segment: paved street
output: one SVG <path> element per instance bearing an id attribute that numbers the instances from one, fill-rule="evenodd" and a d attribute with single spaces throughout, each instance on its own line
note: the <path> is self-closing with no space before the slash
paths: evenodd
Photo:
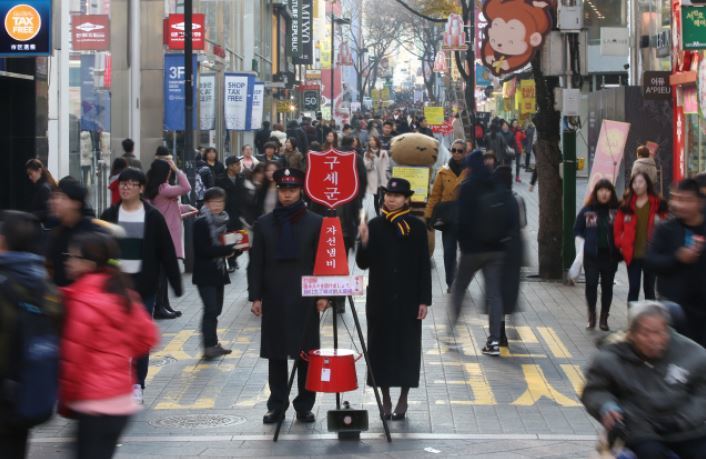
<path id="1" fill-rule="evenodd" d="M 210 364 L 200 360 L 199 327 L 202 305 L 188 277 L 186 294 L 172 304 L 185 314 L 179 319 L 159 322 L 163 338 L 152 358 L 145 398 L 145 410 L 133 419 L 120 447 L 118 457 L 210 457 L 327 456 L 332 455 L 406 457 L 458 456 L 491 458 L 588 457 L 593 449 L 597 424 L 586 414 L 578 399 L 583 384 L 582 369 L 594 351 L 594 341 L 603 333 L 585 331 L 583 285 L 572 287 L 552 282 L 539 282 L 530 275 L 536 272 L 536 262 L 527 268 L 521 294 L 521 312 L 511 319 L 509 330 L 510 350 L 497 359 L 480 354 L 487 335 L 487 317 L 478 314 L 483 282 L 476 278 L 471 287 L 471 300 L 455 337 L 459 349 L 448 349 L 436 339 L 446 335 L 446 301 L 440 237 L 435 254 L 433 304 L 423 329 L 423 361 L 420 387 L 411 391 L 407 421 L 390 423 L 394 438 L 392 445 L 384 441 L 372 390 L 361 388 L 342 397 L 354 406 L 370 409 L 370 429 L 361 442 L 340 442 L 326 430 L 326 412 L 335 406 L 334 395 L 319 395 L 315 409 L 317 424 L 303 425 L 293 420 L 293 410 L 289 411 L 280 443 L 270 441 L 274 428 L 261 423 L 267 397 L 267 362 L 259 358 L 259 321 L 250 314 L 244 268 L 247 261 L 241 258 L 241 269 L 232 276 L 219 326 L 222 343 L 234 353 Z M 67 457 L 72 434 L 71 422 L 58 418 L 34 433 L 30 458 Z M 626 270 L 620 266 L 610 324 L 613 328 L 625 326 Z M 537 193 L 528 193 L 526 181 L 517 187 L 527 201 L 530 225 L 527 232 L 531 257 L 536 260 Z M 353 332 L 352 314 L 348 310 L 340 327 L 341 347 L 354 348 L 346 328 Z M 331 314 L 326 312 L 321 331 L 324 347 L 332 344 Z M 365 298 L 355 298 L 356 308 L 363 314 Z M 362 359 L 357 372 L 362 383 L 365 372 Z"/>

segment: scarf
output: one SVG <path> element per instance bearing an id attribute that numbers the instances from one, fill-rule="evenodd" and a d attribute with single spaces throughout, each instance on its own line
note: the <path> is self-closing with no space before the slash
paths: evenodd
<path id="1" fill-rule="evenodd" d="M 400 237 L 404 238 L 408 237 L 411 232 L 411 226 L 410 221 L 414 218 L 411 214 L 410 207 L 406 205 L 397 211 L 390 211 L 384 207 L 381 211 L 385 219 L 395 227 Z"/>
<path id="2" fill-rule="evenodd" d="M 298 202 L 288 206 L 283 206 L 279 202 L 273 211 L 273 217 L 279 230 L 275 253 L 275 259 L 283 261 L 286 260 L 297 260 L 299 256 L 299 249 L 294 226 L 305 214 L 307 209 L 303 200 L 298 201 Z"/>
<path id="3" fill-rule="evenodd" d="M 211 238 L 214 244 L 220 244 L 220 236 L 226 232 L 229 219 L 228 214 L 224 211 L 219 214 L 213 214 L 209 208 L 205 205 L 201 208 L 200 213 L 207 221 Z M 215 260 L 219 271 L 226 273 L 225 257 L 220 257 Z"/>
<path id="4" fill-rule="evenodd" d="M 463 170 L 463 164 L 455 161 L 452 157 L 451 159 L 449 159 L 448 165 L 450 169 L 456 176 L 460 176 Z"/>

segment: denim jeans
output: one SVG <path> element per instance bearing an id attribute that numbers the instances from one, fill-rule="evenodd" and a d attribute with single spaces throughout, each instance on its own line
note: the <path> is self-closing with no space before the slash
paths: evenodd
<path id="1" fill-rule="evenodd" d="M 646 269 L 644 265 L 644 259 L 633 259 L 629 266 L 627 267 L 629 284 L 628 302 L 637 301 L 639 298 L 639 293 L 642 279 L 644 282 L 644 294 L 646 300 L 653 300 L 656 298 L 655 293 L 655 287 L 656 275 L 652 272 Z"/>
<path id="2" fill-rule="evenodd" d="M 203 313 L 201 325 L 201 329 L 204 348 L 215 346 L 218 342 L 217 334 L 218 316 L 222 313 L 224 294 L 224 285 L 217 286 L 201 285 L 197 288 L 203 304 Z"/>
<path id="3" fill-rule="evenodd" d="M 466 291 L 477 271 L 482 270 L 485 282 L 485 290 L 487 309 L 489 317 L 489 341 L 500 341 L 504 311 L 501 292 L 501 275 L 504 258 L 504 252 L 487 252 L 483 253 L 475 253 L 461 254 L 456 275 L 452 288 L 449 331 L 453 330 L 460 314 Z"/>
<path id="4" fill-rule="evenodd" d="M 696 439 L 680 441 L 681 442 L 663 442 L 656 440 L 645 440 L 626 445 L 637 455 L 638 459 L 660 459 L 672 457 L 669 453 L 676 453 L 680 459 L 700 459 L 706 457 L 706 437 L 702 437 Z"/>

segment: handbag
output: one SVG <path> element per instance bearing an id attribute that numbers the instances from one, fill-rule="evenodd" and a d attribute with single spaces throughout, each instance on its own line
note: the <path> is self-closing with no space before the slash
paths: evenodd
<path id="1" fill-rule="evenodd" d="M 434 208 L 431 220 L 431 226 L 438 231 L 445 231 L 457 223 L 457 205 L 456 201 L 439 202 Z"/>

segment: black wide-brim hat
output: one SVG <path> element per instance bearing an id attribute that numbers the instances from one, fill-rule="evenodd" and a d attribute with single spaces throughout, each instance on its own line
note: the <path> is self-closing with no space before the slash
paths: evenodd
<path id="1" fill-rule="evenodd" d="M 304 172 L 300 170 L 292 168 L 287 168 L 278 170 L 273 174 L 273 178 L 278 188 L 294 188 L 298 187 L 300 188 L 304 186 L 305 176 Z"/>
<path id="2" fill-rule="evenodd" d="M 381 187 L 384 193 L 396 193 L 401 194 L 408 197 L 414 194 L 414 190 L 411 190 L 411 186 L 409 181 L 405 179 L 393 177 L 389 181 L 386 187 Z"/>

